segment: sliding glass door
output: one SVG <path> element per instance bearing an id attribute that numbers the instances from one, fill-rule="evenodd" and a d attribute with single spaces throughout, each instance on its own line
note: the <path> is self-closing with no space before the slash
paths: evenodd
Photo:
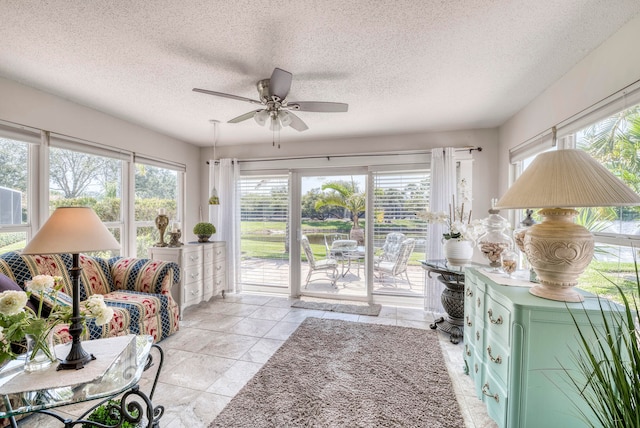
<path id="1" fill-rule="evenodd" d="M 238 187 L 240 202 L 240 249 L 241 255 L 239 275 L 241 289 L 262 288 L 272 291 L 287 293 L 289 289 L 289 209 L 289 177 L 286 173 L 276 175 L 250 175 L 241 177 Z"/>
<path id="2" fill-rule="evenodd" d="M 366 250 L 365 230 L 366 226 L 366 187 L 367 175 L 363 169 L 360 175 L 352 168 L 349 175 L 334 171 L 324 175 L 309 175 L 302 173 L 300 179 L 300 191 L 301 211 L 296 230 L 301 230 L 301 244 L 302 248 L 300 264 L 301 293 L 310 295 L 357 296 L 363 297 L 367 295 L 365 260 Z"/>
<path id="3" fill-rule="evenodd" d="M 371 172 L 373 185 L 373 230 L 374 262 L 373 293 L 409 296 L 424 296 L 424 272 L 419 261 L 426 259 L 427 223 L 419 219 L 416 214 L 425 210 L 428 205 L 430 175 L 428 169 L 420 170 L 388 170 Z"/>

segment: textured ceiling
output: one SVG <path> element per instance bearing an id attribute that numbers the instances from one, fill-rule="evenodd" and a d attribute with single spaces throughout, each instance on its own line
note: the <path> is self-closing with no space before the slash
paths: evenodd
<path id="1" fill-rule="evenodd" d="M 209 146 L 214 135 L 210 119 L 221 120 L 218 145 L 272 141 L 272 132 L 250 120 L 237 124 L 223 123 L 257 107 L 249 103 L 192 92 L 197 87 L 257 99 L 256 81 L 269 77 L 276 66 L 294 73 L 289 99 L 303 101 L 329 101 L 349 103 L 348 113 L 297 113 L 311 128 L 301 133 L 287 127 L 281 133 L 282 141 L 318 140 L 325 138 L 496 127 L 517 112 L 640 11 L 639 0 L 600 0 L 436 0 L 350 1 L 338 0 L 306 1 L 118 0 L 102 1 L 38 0 L 0 0 L 0 75 L 192 143 Z"/>

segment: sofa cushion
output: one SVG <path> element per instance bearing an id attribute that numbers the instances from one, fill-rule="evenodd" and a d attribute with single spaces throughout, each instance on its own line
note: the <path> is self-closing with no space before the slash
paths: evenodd
<path id="1" fill-rule="evenodd" d="M 126 290 L 143 292 L 155 294 L 165 294 L 170 295 L 170 290 L 172 285 L 178 283 L 180 274 L 178 266 L 174 263 L 169 263 L 156 260 L 115 257 L 108 260 L 111 269 L 111 273 L 113 281 L 113 291 L 120 290 Z"/>
<path id="2" fill-rule="evenodd" d="M 135 291 L 115 291 L 104 296 L 105 303 L 112 308 L 119 307 L 125 308 L 130 311 L 131 319 L 130 327 L 131 333 L 138 334 L 144 332 L 153 336 L 155 342 L 162 340 L 178 330 L 177 318 L 170 315 L 177 312 L 176 308 L 169 307 L 176 302 L 164 295 L 144 293 Z"/>
<path id="3" fill-rule="evenodd" d="M 113 285 L 110 273 L 109 265 L 105 259 L 83 255 L 81 253 L 80 258 L 80 266 L 82 267 L 81 276 L 81 286 L 87 296 L 95 294 L 107 294 L 113 289 Z"/>

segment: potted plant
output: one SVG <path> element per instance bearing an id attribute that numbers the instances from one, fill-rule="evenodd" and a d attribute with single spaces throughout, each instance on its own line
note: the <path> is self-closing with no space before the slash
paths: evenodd
<path id="1" fill-rule="evenodd" d="M 208 242 L 209 238 L 216 232 L 216 228 L 213 224 L 206 222 L 200 222 L 195 225 L 193 229 L 193 233 L 198 237 L 198 242 Z"/>
<path id="2" fill-rule="evenodd" d="M 108 400 L 107 402 L 94 409 L 87 419 L 89 421 L 99 423 L 105 426 L 118 426 L 122 428 L 136 428 L 140 426 L 140 424 L 132 423 L 123 419 L 121 425 L 117 425 L 121 419 L 121 407 L 120 400 Z M 84 423 L 81 428 L 94 428 L 96 425 L 88 423 Z M 134 409 L 131 415 L 136 418 L 138 417 L 138 410 Z"/>
<path id="3" fill-rule="evenodd" d="M 640 390 L 637 386 L 640 382 L 640 348 L 638 344 L 638 332 L 636 322 L 639 312 L 639 308 L 636 293 L 640 294 L 640 279 L 636 262 L 636 291 L 631 298 L 627 297 L 621 287 L 609 280 L 617 289 L 623 303 L 619 312 L 612 317 L 606 309 L 615 303 L 599 298 L 602 316 L 606 321 L 603 326 L 592 323 L 589 318 L 587 325 L 579 325 L 573 313 L 571 315 L 578 331 L 580 347 L 572 353 L 578 369 L 572 370 L 565 369 L 571 384 L 579 393 L 595 416 L 596 420 L 582 412 L 583 418 L 589 426 L 624 428 L 638 425 L 640 398 Z"/>

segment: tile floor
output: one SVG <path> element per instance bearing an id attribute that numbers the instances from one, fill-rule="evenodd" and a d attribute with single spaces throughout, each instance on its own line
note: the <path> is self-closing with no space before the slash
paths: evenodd
<path id="1" fill-rule="evenodd" d="M 230 400 L 261 367 L 306 317 L 338 318 L 358 322 L 379 323 L 428 329 L 433 316 L 420 309 L 390 306 L 384 306 L 378 317 L 373 317 L 291 308 L 291 300 L 284 297 L 274 297 L 263 295 L 238 294 L 228 296 L 224 299 L 217 299 L 188 308 L 181 323 L 179 332 L 160 343 L 165 355 L 164 365 L 153 403 L 163 405 L 166 409 L 161 421 L 162 428 L 187 428 L 206 427 Z M 475 397 L 471 380 L 463 373 L 462 344 L 454 345 L 450 343 L 446 334 L 439 334 L 448 367 L 465 421 L 465 428 L 488 428 L 497 426 L 488 416 L 482 402 Z M 35 415 L 19 422 L 20 427 L 62 427 L 61 423 L 49 417 Z M 87 404 L 61 408 L 70 419 L 82 414 Z M 145 373 L 140 387 L 147 392 L 150 387 L 151 373 Z"/>

